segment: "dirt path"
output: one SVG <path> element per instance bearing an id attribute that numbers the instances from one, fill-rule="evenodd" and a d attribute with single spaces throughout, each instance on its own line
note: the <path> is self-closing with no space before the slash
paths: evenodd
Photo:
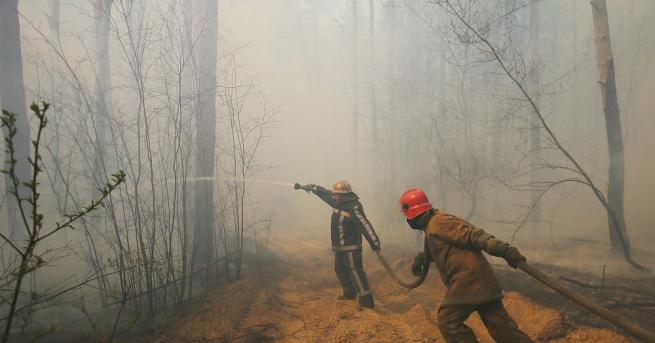
<path id="1" fill-rule="evenodd" d="M 396 286 L 370 253 L 365 258 L 365 267 L 373 288 L 377 306 L 375 310 L 362 310 L 352 301 L 337 301 L 336 296 L 341 293 L 332 266 L 332 254 L 323 244 L 311 241 L 284 240 L 279 239 L 271 243 L 271 249 L 280 256 L 249 270 L 245 279 L 230 284 L 211 294 L 204 303 L 191 310 L 191 314 L 184 315 L 170 327 L 151 337 L 150 342 L 401 342 L 442 342 L 435 320 L 443 289 L 436 273 L 432 273 L 424 285 L 415 290 L 409 291 Z M 504 299 L 507 309 L 523 330 L 536 340 L 559 342 L 629 342 L 626 338 L 608 329 L 577 327 L 565 321 L 559 312 L 532 302 L 516 292 L 508 292 Z M 468 322 L 481 342 L 493 342 L 478 317 L 474 314 Z M 387 252 L 390 259 L 401 267 L 407 268 L 409 260 Z"/>

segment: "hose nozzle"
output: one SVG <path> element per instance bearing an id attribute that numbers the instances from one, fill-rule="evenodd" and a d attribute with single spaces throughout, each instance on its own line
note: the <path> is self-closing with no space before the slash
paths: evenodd
<path id="1" fill-rule="evenodd" d="M 294 186 L 294 190 L 302 189 L 303 186 L 296 182 L 295 184 L 294 182 L 293 188 Z"/>

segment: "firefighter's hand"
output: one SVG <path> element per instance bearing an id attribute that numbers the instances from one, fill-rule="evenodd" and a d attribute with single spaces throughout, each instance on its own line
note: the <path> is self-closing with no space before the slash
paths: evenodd
<path id="1" fill-rule="evenodd" d="M 301 189 L 309 193 L 310 192 L 316 187 L 314 184 L 301 185 L 297 184 L 293 187 L 296 189 Z"/>
<path id="2" fill-rule="evenodd" d="M 381 251 L 381 246 L 379 242 L 376 242 L 373 246 L 372 244 L 372 249 L 377 252 Z"/>
<path id="3" fill-rule="evenodd" d="M 316 185 L 314 184 L 307 184 L 309 185 L 305 185 L 303 189 L 307 192 L 312 192 L 316 189 Z"/>
<path id="4" fill-rule="evenodd" d="M 420 252 L 414 257 L 411 269 L 413 275 L 418 276 L 425 274 L 425 273 L 427 269 L 427 262 L 425 258 L 425 254 L 422 252 Z"/>
<path id="5" fill-rule="evenodd" d="M 521 262 L 525 262 L 526 258 L 521 254 L 517 248 L 512 246 L 508 246 L 504 253 L 503 257 L 512 268 L 516 269 L 519 263 Z"/>

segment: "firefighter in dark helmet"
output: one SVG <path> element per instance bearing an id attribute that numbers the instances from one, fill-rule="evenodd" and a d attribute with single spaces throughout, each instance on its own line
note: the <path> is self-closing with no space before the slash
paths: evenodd
<path id="1" fill-rule="evenodd" d="M 526 260 L 516 248 L 455 216 L 433 208 L 423 191 L 415 188 L 407 191 L 400 198 L 401 208 L 411 229 L 424 231 L 425 250 L 414 258 L 412 271 L 416 276 L 424 273 L 430 263 L 434 262 L 447 289 L 446 293 L 438 312 L 438 327 L 446 342 L 477 342 L 471 329 L 463 323 L 473 312 L 477 312 L 493 338 L 498 342 L 533 342 L 530 338 L 519 329 L 504 307 L 502 301 L 502 292 L 492 269 L 481 251 L 505 259 L 511 267 L 516 268 L 517 264 Z"/>
<path id="2" fill-rule="evenodd" d="M 316 195 L 325 202 L 332 207 L 331 226 L 331 239 L 332 247 L 335 257 L 335 271 L 344 293 L 338 299 L 354 299 L 359 297 L 359 305 L 368 308 L 374 308 L 374 299 L 363 267 L 362 256 L 362 235 L 367 240 L 373 250 L 380 250 L 380 245 L 378 237 L 369 221 L 364 213 L 363 207 L 357 195 L 353 192 L 349 183 L 345 181 L 337 181 L 330 191 L 320 186 L 311 184 L 304 186 L 296 185 L 296 189 L 303 189 Z"/>

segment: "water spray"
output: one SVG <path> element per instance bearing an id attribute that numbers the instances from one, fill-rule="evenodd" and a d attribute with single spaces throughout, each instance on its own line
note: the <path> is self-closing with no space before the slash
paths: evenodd
<path id="1" fill-rule="evenodd" d="M 285 187 L 295 187 L 296 184 L 288 182 L 274 181 L 276 180 L 255 179 L 245 178 L 231 177 L 216 176 L 212 177 L 199 177 L 187 178 L 186 181 L 194 182 L 197 181 L 212 181 L 216 180 L 227 181 L 234 181 L 250 183 L 254 183 L 274 185 Z M 170 179 L 166 182 L 173 182 L 175 181 Z"/>

